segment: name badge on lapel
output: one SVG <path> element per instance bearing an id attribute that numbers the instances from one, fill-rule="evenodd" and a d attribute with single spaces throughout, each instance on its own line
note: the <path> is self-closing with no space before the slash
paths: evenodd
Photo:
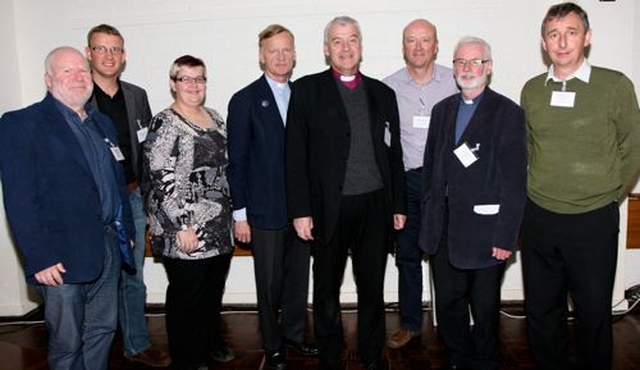
<path id="1" fill-rule="evenodd" d="M 468 167 L 479 159 L 476 153 L 480 148 L 480 144 L 478 142 L 474 148 L 470 148 L 466 142 L 465 142 L 453 151 L 456 156 L 464 167 L 466 168 Z"/>
<path id="2" fill-rule="evenodd" d="M 117 161 L 122 161 L 125 159 L 123 154 L 119 148 L 107 138 L 105 136 L 104 140 L 109 147 L 110 150 L 112 154 Z"/>
<path id="3" fill-rule="evenodd" d="M 384 141 L 384 142 L 389 148 L 391 144 L 391 136 L 390 132 L 389 123 L 388 121 L 385 121 Z"/>
<path id="4" fill-rule="evenodd" d="M 137 137 L 138 143 L 142 143 L 145 141 L 148 134 L 148 128 L 142 126 L 141 121 L 140 119 L 136 119 L 138 128 L 136 133 Z"/>

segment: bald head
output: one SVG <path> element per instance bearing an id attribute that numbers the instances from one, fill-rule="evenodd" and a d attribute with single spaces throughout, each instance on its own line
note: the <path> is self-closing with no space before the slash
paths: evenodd
<path id="1" fill-rule="evenodd" d="M 403 30 L 403 39 L 407 37 L 407 34 L 417 29 L 420 30 L 427 30 L 432 33 L 435 41 L 437 41 L 437 31 L 436 27 L 432 23 L 425 19 L 415 19 L 405 26 Z"/>
<path id="2" fill-rule="evenodd" d="M 419 69 L 428 69 L 432 68 L 435 61 L 438 50 L 437 30 L 435 26 L 430 22 L 424 19 L 416 19 L 409 23 L 403 30 L 403 56 L 407 65 L 410 70 Z"/>

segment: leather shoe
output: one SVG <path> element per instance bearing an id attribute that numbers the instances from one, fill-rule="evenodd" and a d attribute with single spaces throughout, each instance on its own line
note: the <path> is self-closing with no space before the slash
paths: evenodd
<path id="1" fill-rule="evenodd" d="M 171 359 L 166 351 L 153 347 L 149 347 L 143 351 L 133 355 L 129 355 L 125 354 L 125 358 L 130 361 L 135 362 L 141 363 L 147 366 L 152 367 L 167 367 L 171 364 Z"/>
<path id="2" fill-rule="evenodd" d="M 462 365 L 450 364 L 448 366 L 443 369 L 444 370 L 468 370 L 468 368 Z"/>
<path id="3" fill-rule="evenodd" d="M 328 361 L 328 359 L 321 357 L 318 366 L 317 370 L 341 370 L 344 368 L 343 364 L 339 361 L 332 362 Z"/>
<path id="4" fill-rule="evenodd" d="M 235 352 L 230 348 L 226 346 L 223 346 L 213 351 L 209 351 L 209 355 L 211 359 L 217 362 L 224 363 L 231 361 L 236 358 L 235 357 Z"/>
<path id="5" fill-rule="evenodd" d="M 264 368 L 271 370 L 286 370 L 286 357 L 284 351 L 277 351 L 273 352 L 269 351 L 265 353 L 265 364 Z"/>
<path id="6" fill-rule="evenodd" d="M 312 343 L 298 342 L 285 338 L 284 341 L 285 345 L 293 349 L 300 354 L 304 356 L 316 356 L 319 354 L 319 350 L 316 345 Z"/>
<path id="7" fill-rule="evenodd" d="M 404 328 L 400 328 L 390 336 L 387 343 L 388 347 L 394 349 L 398 349 L 404 347 L 412 339 L 420 335 L 420 333 Z"/>

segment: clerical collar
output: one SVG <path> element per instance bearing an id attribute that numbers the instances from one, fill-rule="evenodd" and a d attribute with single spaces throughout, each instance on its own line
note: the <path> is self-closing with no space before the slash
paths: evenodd
<path id="1" fill-rule="evenodd" d="M 482 98 L 484 94 L 484 92 L 483 90 L 480 94 L 473 99 L 465 99 L 460 93 L 461 102 L 465 105 L 477 105 L 478 103 Z"/>
<path id="2" fill-rule="evenodd" d="M 340 74 L 336 69 L 332 68 L 332 73 L 335 78 L 347 88 L 352 90 L 358 87 L 362 81 L 362 76 L 358 70 L 354 75 L 350 76 L 345 76 Z"/>
<path id="3" fill-rule="evenodd" d="M 265 73 L 265 77 L 269 85 L 273 88 L 275 88 L 279 90 L 283 90 L 289 87 L 288 82 L 280 82 L 273 79 L 266 74 Z"/>

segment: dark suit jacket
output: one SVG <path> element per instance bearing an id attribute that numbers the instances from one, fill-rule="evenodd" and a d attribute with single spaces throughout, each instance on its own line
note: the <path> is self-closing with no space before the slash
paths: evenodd
<path id="1" fill-rule="evenodd" d="M 489 267 L 500 262 L 491 256 L 492 246 L 515 251 L 526 197 L 526 156 L 524 115 L 522 109 L 509 99 L 487 88 L 459 143 L 466 142 L 470 148 L 480 147 L 475 153 L 480 158 L 468 167 L 464 167 L 453 152 L 460 145 L 455 143 L 455 127 L 460 99 L 460 93 L 446 98 L 433 108 L 424 161 L 424 179 L 420 246 L 427 253 L 436 254 L 442 234 L 445 209 L 445 193 L 448 186 L 449 219 L 448 234 L 449 257 L 452 265 L 458 268 L 469 269 Z"/>
<path id="2" fill-rule="evenodd" d="M 227 126 L 229 155 L 228 177 L 234 210 L 246 208 L 248 221 L 251 226 L 263 229 L 278 229 L 284 227 L 288 221 L 286 203 L 284 159 L 284 139 L 285 127 L 279 112 L 276 101 L 264 75 L 232 96 L 228 108 Z"/>
<path id="3" fill-rule="evenodd" d="M 29 281 L 34 283 L 33 274 L 62 261 L 67 271 L 64 277 L 65 283 L 80 283 L 94 280 L 101 274 L 104 260 L 105 237 L 100 196 L 94 178 L 78 141 L 62 114 L 55 105 L 55 99 L 48 93 L 44 100 L 21 110 L 5 113 L 0 120 L 0 164 L 6 213 L 16 243 L 23 257 L 25 273 Z M 135 232 L 122 172 L 122 167 L 114 158 L 111 163 L 116 173 L 123 205 L 124 224 L 129 238 L 133 239 Z M 92 118 L 96 124 L 113 143 L 118 143 L 113 125 L 109 118 L 94 111 Z"/>
<path id="4" fill-rule="evenodd" d="M 345 108 L 331 69 L 320 73 L 303 77 L 294 83 L 288 112 L 286 134 L 286 160 L 287 200 L 289 213 L 292 218 L 312 216 L 314 225 L 313 234 L 315 240 L 321 243 L 328 241 L 334 232 L 339 213 L 350 145 L 350 126 Z M 364 76 L 363 81 L 368 101 L 371 132 L 376 162 L 382 177 L 386 193 L 386 206 L 390 229 L 393 225 L 392 215 L 398 213 L 406 215 L 404 193 L 404 173 L 401 147 L 399 137 L 399 120 L 394 91 L 381 82 Z M 385 144 L 385 130 L 390 138 L 389 145 Z"/>
<path id="5" fill-rule="evenodd" d="M 146 177 L 143 173 L 142 168 L 142 143 L 138 143 L 137 132 L 141 127 L 148 127 L 152 118 L 152 113 L 150 108 L 146 91 L 140 87 L 124 81 L 120 81 L 120 86 L 122 90 L 125 101 L 127 112 L 130 135 L 130 143 L 132 150 L 132 156 L 131 160 L 134 165 L 134 172 L 143 190 L 147 187 L 143 186 L 146 182 Z M 99 110 L 95 95 L 91 99 L 92 106 L 97 110 Z M 120 145 L 125 145 L 125 143 L 120 143 Z"/>

